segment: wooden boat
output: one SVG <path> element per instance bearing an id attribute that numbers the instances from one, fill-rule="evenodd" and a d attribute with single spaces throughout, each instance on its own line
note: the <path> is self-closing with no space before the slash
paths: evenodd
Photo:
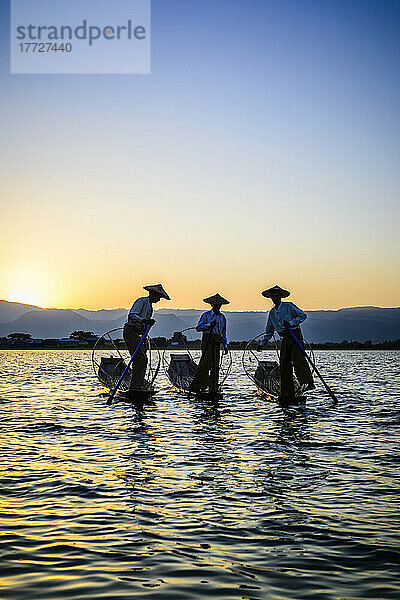
<path id="1" fill-rule="evenodd" d="M 96 375 L 102 385 L 110 391 L 114 390 L 130 359 L 130 355 L 123 341 L 123 329 L 115 329 L 106 333 L 97 341 L 92 353 L 92 364 Z M 144 385 L 139 389 L 131 389 L 132 369 L 128 369 L 119 387 L 116 395 L 122 400 L 140 404 L 149 400 L 156 392 L 153 384 L 159 370 L 161 361 L 160 353 L 154 345 L 154 341 L 147 337 L 146 341 L 147 365 Z"/>
<path id="2" fill-rule="evenodd" d="M 257 386 L 259 395 L 267 400 L 278 403 L 282 406 L 293 404 L 304 404 L 306 401 L 306 397 L 302 391 L 297 379 L 294 380 L 296 395 L 285 399 L 280 398 L 280 384 L 279 365 L 277 361 L 259 360 L 254 375 L 254 381 Z"/>
<path id="3" fill-rule="evenodd" d="M 171 353 L 169 365 L 167 371 L 167 375 L 170 381 L 177 390 L 187 393 L 189 397 L 194 397 L 198 399 L 221 399 L 223 396 L 220 391 L 216 392 L 202 391 L 194 392 L 190 391 L 190 386 L 197 369 L 197 365 L 189 353 L 185 353 L 177 354 Z"/>
<path id="4" fill-rule="evenodd" d="M 189 391 L 190 386 L 197 369 L 197 364 L 189 353 L 180 353 L 182 354 L 171 353 L 168 367 L 166 373 L 168 378 L 174 387 L 178 390 L 186 392 Z"/>
<path id="5" fill-rule="evenodd" d="M 280 398 L 280 381 L 279 364 L 277 360 L 272 360 L 265 358 L 270 355 L 270 351 L 254 352 L 253 350 L 259 343 L 260 338 L 265 334 L 260 334 L 248 343 L 243 353 L 242 362 L 245 373 L 256 386 L 258 395 L 263 399 L 281 405 L 279 406 L 298 405 L 305 404 L 306 400 L 305 394 L 296 378 L 294 376 L 295 396 L 286 398 Z"/>
<path id="6" fill-rule="evenodd" d="M 219 373 L 219 381 L 218 392 L 200 391 L 202 392 L 191 392 L 190 387 L 197 369 L 201 354 L 200 348 L 196 349 L 190 349 L 185 348 L 188 332 L 192 332 L 198 340 L 198 333 L 193 327 L 174 334 L 177 338 L 181 337 L 182 341 L 177 347 L 177 351 L 173 352 L 164 351 L 162 358 L 165 370 L 165 374 L 171 383 L 175 391 L 198 398 L 207 399 L 217 399 L 222 398 L 222 389 L 225 381 L 230 373 L 232 365 L 232 359 L 230 351 L 227 355 L 221 353 Z"/>
<path id="7" fill-rule="evenodd" d="M 108 388 L 110 392 L 114 389 L 116 384 L 126 368 L 126 364 L 122 359 L 114 357 L 102 357 L 100 363 L 98 374 L 99 379 L 104 386 Z M 145 384 L 142 388 L 134 389 L 130 389 L 131 369 L 128 369 L 123 381 L 121 383 L 116 395 L 117 395 L 119 399 L 130 402 L 135 402 L 139 403 L 148 401 L 155 393 L 155 389 L 150 382 L 146 381 Z"/>
<path id="8" fill-rule="evenodd" d="M 111 390 L 123 373 L 126 366 L 126 364 L 122 357 L 106 356 L 102 356 L 100 360 L 100 366 L 99 364 L 97 375 L 100 381 L 103 385 Z M 130 380 L 131 374 L 131 370 L 129 369 L 121 385 L 123 389 Z"/>
<path id="9" fill-rule="evenodd" d="M 198 399 L 211 399 L 213 400 L 222 399 L 223 396 L 220 385 L 218 392 L 202 391 L 193 392 L 189 389 L 198 366 L 189 353 L 175 354 L 171 353 L 169 365 L 167 371 L 167 375 L 170 381 L 177 390 L 182 391 L 188 394 L 189 398 L 193 396 Z"/>

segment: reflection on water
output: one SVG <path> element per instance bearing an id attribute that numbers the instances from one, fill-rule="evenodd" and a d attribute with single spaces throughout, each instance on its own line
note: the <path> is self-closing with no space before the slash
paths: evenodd
<path id="1" fill-rule="evenodd" d="M 226 386 L 224 398 L 217 404 L 192 400 L 171 393 L 165 378 L 160 374 L 156 401 L 139 409 L 118 400 L 109 408 L 91 371 L 90 354 L 83 351 L 4 351 L 0 353 L 1 390 L 0 394 L 1 444 L 0 541 L 2 586 L 1 597 L 5 599 L 105 598 L 197 599 L 221 598 L 258 599 L 382 599 L 399 597 L 398 443 L 400 419 L 399 352 L 320 352 L 317 357 L 320 368 L 339 397 L 339 405 L 334 408 L 319 387 L 305 407 L 283 411 L 257 397 L 250 381 L 242 374 L 239 351 L 234 353 L 234 371 Z"/>

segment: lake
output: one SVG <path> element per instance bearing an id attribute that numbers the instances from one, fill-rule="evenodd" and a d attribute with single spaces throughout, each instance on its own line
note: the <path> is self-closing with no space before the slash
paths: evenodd
<path id="1" fill-rule="evenodd" d="M 233 352 L 234 369 L 218 405 L 188 399 L 172 392 L 164 373 L 158 374 L 156 399 L 141 411 L 120 400 L 109 407 L 92 370 L 90 351 L 0 351 L 1 392 L 1 527 L 0 542 L 2 599 L 119 599 L 184 600 L 207 599 L 379 600 L 400 598 L 400 533 L 399 528 L 400 352 L 316 351 L 317 364 L 338 397 L 339 405 L 333 406 L 319 382 L 305 407 L 285 412 L 260 398 L 241 367 L 241 351 Z"/>

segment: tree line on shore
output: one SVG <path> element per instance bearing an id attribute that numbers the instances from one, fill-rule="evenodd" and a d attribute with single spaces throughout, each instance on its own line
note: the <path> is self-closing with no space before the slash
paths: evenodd
<path id="1" fill-rule="evenodd" d="M 64 349 L 68 348 L 75 349 L 92 349 L 100 338 L 94 332 L 80 331 L 73 331 L 68 338 L 35 339 L 30 334 L 22 333 L 12 333 L 5 337 L 0 338 L 0 348 L 5 349 Z M 311 343 L 312 349 L 331 350 L 335 349 L 348 350 L 400 350 L 400 339 L 381 342 L 375 344 L 370 340 L 364 342 L 344 340 L 340 342 Z M 174 332 L 171 338 L 161 337 L 151 338 L 155 348 L 162 350 L 200 349 L 201 345 L 201 339 L 189 340 L 180 332 Z M 114 346 L 118 348 L 125 348 L 125 340 L 116 338 L 112 340 L 105 340 L 98 344 L 99 349 L 108 349 Z M 232 350 L 244 350 L 248 344 L 248 341 L 231 341 L 228 346 Z M 275 342 L 271 342 L 264 348 L 269 349 L 275 349 Z M 251 346 L 254 350 L 257 346 L 258 342 L 256 340 Z"/>

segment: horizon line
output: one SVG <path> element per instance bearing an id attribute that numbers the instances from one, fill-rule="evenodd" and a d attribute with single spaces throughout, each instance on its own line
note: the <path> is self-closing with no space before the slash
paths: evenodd
<path id="1" fill-rule="evenodd" d="M 97 312 L 103 310 L 107 311 L 118 310 L 124 310 L 129 311 L 129 308 L 125 307 L 105 308 L 85 308 L 81 307 L 77 308 L 65 307 L 45 307 L 33 304 L 10 300 L 0 299 L 0 302 L 6 302 L 12 304 L 17 304 L 22 306 L 26 306 L 43 310 L 67 310 L 76 311 L 83 310 L 91 312 Z M 356 306 L 344 306 L 337 308 L 325 308 L 301 309 L 306 312 L 327 311 L 335 312 L 340 310 L 369 308 L 382 309 L 398 309 L 400 306 L 388 306 L 366 305 L 358 305 Z M 272 305 L 266 305 L 265 310 L 259 309 L 249 309 L 227 310 L 223 310 L 223 312 L 237 313 L 241 313 L 245 312 L 252 313 L 268 312 L 272 307 Z M 155 306 L 154 311 L 163 310 L 173 311 L 188 310 L 205 311 L 210 309 L 203 307 L 199 308 L 193 307 L 182 308 L 180 307 L 170 308 L 168 306 L 157 309 Z"/>

